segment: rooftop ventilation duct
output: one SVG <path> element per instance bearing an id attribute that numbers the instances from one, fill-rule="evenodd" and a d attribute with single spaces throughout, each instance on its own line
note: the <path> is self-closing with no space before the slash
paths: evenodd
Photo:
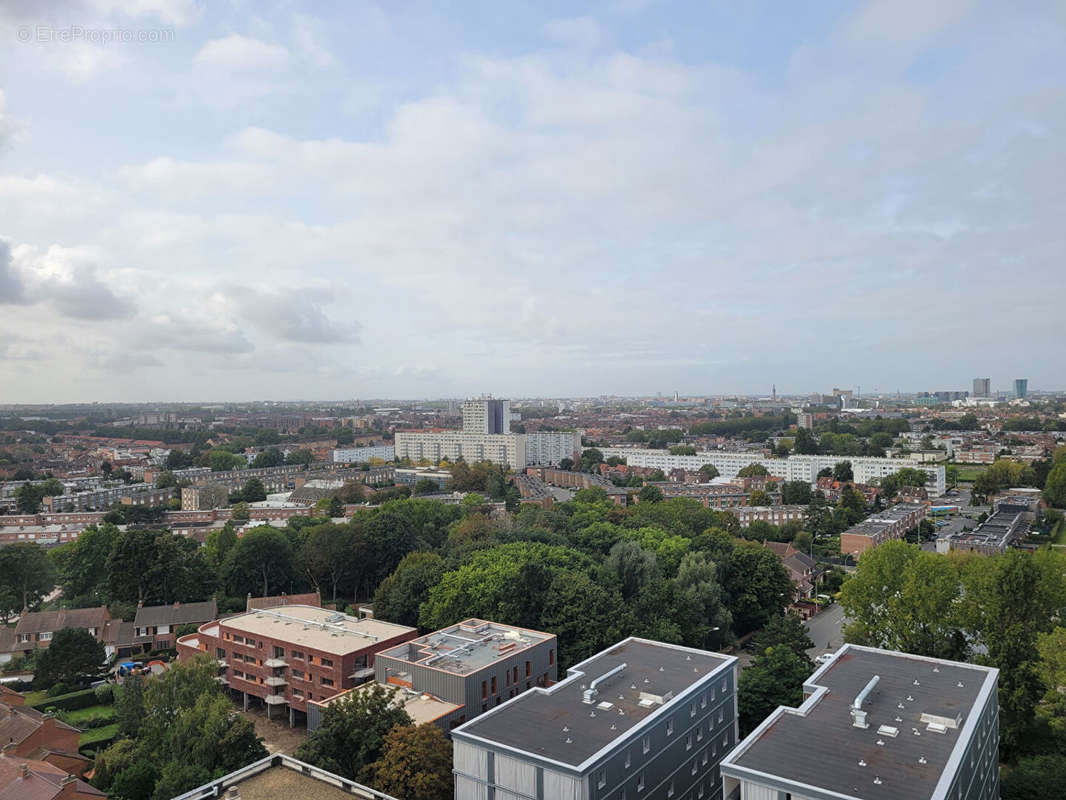
<path id="1" fill-rule="evenodd" d="M 875 674 L 855 698 L 852 702 L 850 711 L 853 721 L 852 726 L 865 729 L 869 727 L 866 721 L 867 712 L 862 709 L 862 705 L 867 697 L 879 682 L 880 676 Z"/>
<path id="2" fill-rule="evenodd" d="M 627 663 L 623 663 L 610 670 L 606 673 L 595 679 L 589 684 L 589 688 L 583 691 L 583 702 L 587 704 L 591 704 L 595 702 L 595 698 L 598 693 L 598 687 L 611 678 L 621 673 L 627 667 Z"/>

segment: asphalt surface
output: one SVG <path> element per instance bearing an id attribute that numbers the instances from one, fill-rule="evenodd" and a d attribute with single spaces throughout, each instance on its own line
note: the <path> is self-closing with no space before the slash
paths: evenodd
<path id="1" fill-rule="evenodd" d="M 807 620 L 804 624 L 814 645 L 807 653 L 812 659 L 821 654 L 835 652 L 843 643 L 842 628 L 844 621 L 844 614 L 842 608 L 835 604 L 830 606 L 817 615 Z"/>

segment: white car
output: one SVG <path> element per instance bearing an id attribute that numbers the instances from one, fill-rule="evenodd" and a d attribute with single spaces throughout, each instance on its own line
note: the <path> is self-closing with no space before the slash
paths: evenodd
<path id="1" fill-rule="evenodd" d="M 815 658 L 816 663 L 821 664 L 829 663 L 834 659 L 835 655 L 832 653 L 825 653 L 820 655 Z"/>

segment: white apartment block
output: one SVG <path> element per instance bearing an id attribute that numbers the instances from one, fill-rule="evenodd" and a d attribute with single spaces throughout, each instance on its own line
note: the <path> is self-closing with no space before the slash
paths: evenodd
<path id="1" fill-rule="evenodd" d="M 575 459 L 575 454 L 580 454 L 581 444 L 581 437 L 579 432 L 537 432 L 525 434 L 527 466 L 557 466 L 565 458 Z"/>
<path id="2" fill-rule="evenodd" d="M 376 446 L 349 448 L 339 448 L 333 450 L 332 459 L 334 463 L 367 463 L 373 460 L 392 461 L 396 459 L 395 447 L 390 445 Z"/>
<path id="3" fill-rule="evenodd" d="M 852 467 L 856 483 L 868 484 L 877 481 L 906 467 L 921 470 L 928 475 L 927 490 L 931 496 L 940 496 L 947 490 L 944 465 L 927 464 L 913 458 L 884 458 L 829 455 L 793 455 L 785 459 L 769 458 L 756 453 L 705 451 L 693 456 L 673 455 L 667 450 L 636 448 L 602 448 L 604 458 L 614 456 L 625 458 L 628 465 L 662 469 L 665 473 L 672 469 L 697 470 L 705 464 L 714 464 L 722 477 L 732 478 L 744 467 L 754 463 L 762 464 L 771 475 L 790 481 L 804 481 L 812 484 L 816 482 L 818 472 L 843 461 L 849 461 Z"/>
<path id="4" fill-rule="evenodd" d="M 467 399 L 461 406 L 464 433 L 479 434 L 510 434 L 510 409 L 509 400 L 501 399 L 490 398 Z"/>
<path id="5" fill-rule="evenodd" d="M 395 437 L 395 455 L 397 459 L 426 460 L 436 463 L 445 458 L 455 461 L 461 458 L 467 462 L 488 461 L 509 466 L 516 471 L 526 467 L 526 437 L 521 434 L 474 434 L 457 431 L 437 432 L 396 432 Z"/>

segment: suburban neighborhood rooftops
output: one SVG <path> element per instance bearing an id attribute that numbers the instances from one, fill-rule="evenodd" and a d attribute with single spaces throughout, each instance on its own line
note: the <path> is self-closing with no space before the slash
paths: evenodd
<path id="1" fill-rule="evenodd" d="M 695 685 L 731 669 L 738 659 L 734 657 L 640 639 L 629 638 L 571 668 L 566 679 L 546 689 L 534 688 L 483 714 L 453 731 L 453 736 L 478 740 L 577 768 L 615 740 L 624 737 Z M 586 691 L 594 690 L 590 703 L 586 701 Z"/>
<path id="2" fill-rule="evenodd" d="M 94 628 L 100 631 L 110 617 L 106 606 L 92 608 L 72 609 L 61 609 L 57 611 L 30 612 L 21 615 L 15 629 L 16 635 L 56 632 L 64 628 Z"/>
<path id="3" fill-rule="evenodd" d="M 960 739 L 967 726 L 977 726 L 986 699 L 994 690 L 997 671 L 989 668 L 844 644 L 832 660 L 816 672 L 804 687 L 809 697 L 800 709 L 779 708 L 722 761 L 722 773 L 759 782 L 768 778 L 794 785 L 799 795 L 813 787 L 840 797 L 860 797 L 866 800 L 913 800 L 932 797 L 948 762 L 961 751 Z M 852 706 L 858 701 L 866 727 L 856 727 Z"/>
<path id="4" fill-rule="evenodd" d="M 476 619 L 469 619 L 389 649 L 378 655 L 458 674 L 468 674 L 554 637 L 554 635 Z"/>
<path id="5" fill-rule="evenodd" d="M 209 601 L 155 606 L 142 606 L 137 609 L 134 624 L 136 628 L 156 627 L 166 625 L 177 625 L 206 622 L 217 617 L 217 606 L 214 600 Z"/>
<path id="6" fill-rule="evenodd" d="M 370 618 L 358 619 L 335 611 L 311 606 L 289 605 L 279 608 L 255 610 L 221 620 L 219 624 L 222 629 L 245 635 L 257 635 L 340 655 L 364 649 L 380 642 L 415 633 L 416 629 Z"/>

